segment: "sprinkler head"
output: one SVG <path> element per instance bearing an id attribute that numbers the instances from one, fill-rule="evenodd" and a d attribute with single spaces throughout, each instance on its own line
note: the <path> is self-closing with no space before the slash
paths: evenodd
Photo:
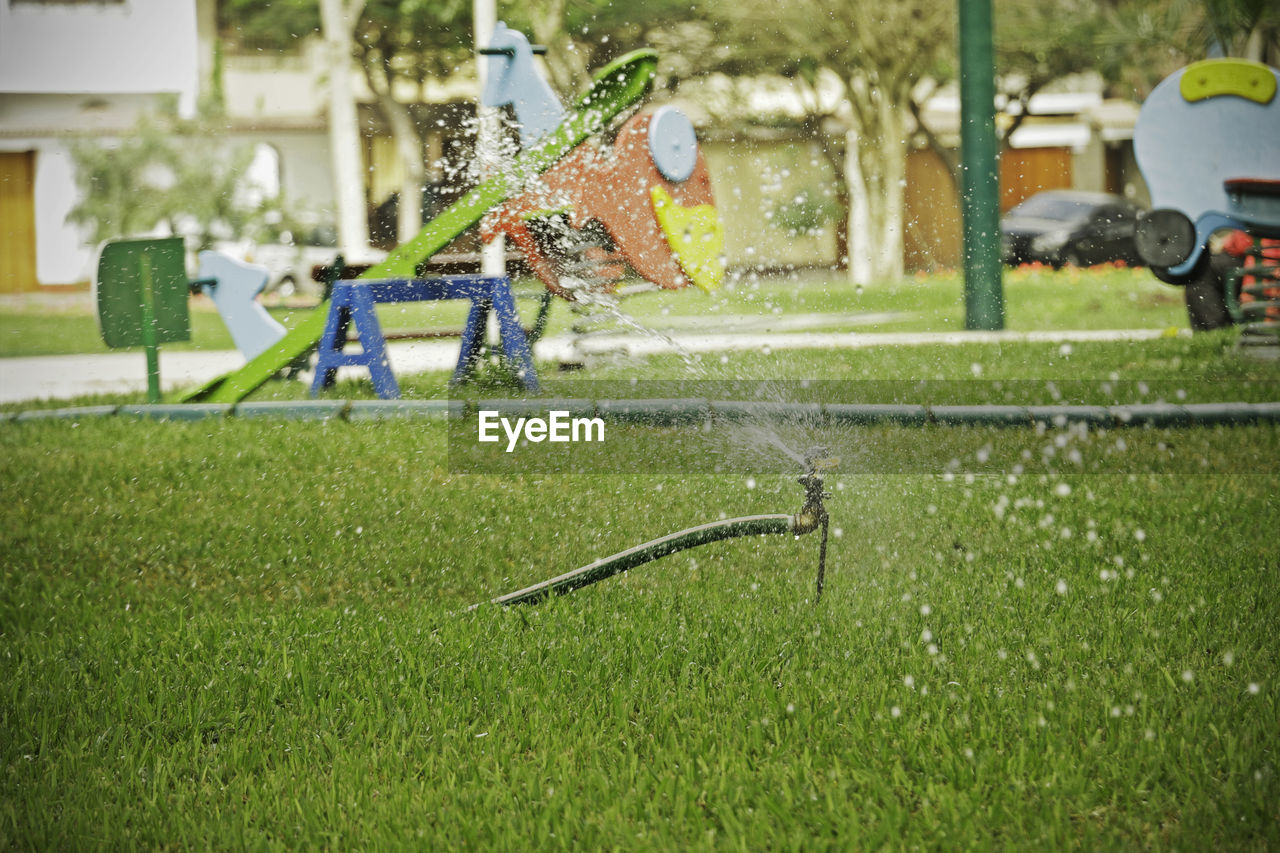
<path id="1" fill-rule="evenodd" d="M 820 528 L 822 532 L 820 546 L 816 587 L 815 604 L 820 601 L 824 587 L 829 517 L 823 502 L 832 495 L 825 491 L 822 471 L 833 469 L 839 460 L 830 456 L 826 447 L 813 447 L 805 455 L 806 470 L 797 480 L 805 489 L 805 501 L 801 511 L 793 518 L 792 531 L 797 536 L 812 532 Z"/>
<path id="2" fill-rule="evenodd" d="M 805 454 L 806 470 L 796 481 L 805 488 L 805 501 L 793 524 L 793 532 L 797 535 L 807 534 L 826 524 L 828 515 L 823 501 L 831 496 L 824 488 L 823 471 L 833 469 L 839 460 L 829 456 L 826 447 L 814 447 Z"/>

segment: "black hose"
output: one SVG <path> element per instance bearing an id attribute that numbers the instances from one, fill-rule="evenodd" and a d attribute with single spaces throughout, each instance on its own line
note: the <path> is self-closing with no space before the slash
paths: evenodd
<path id="1" fill-rule="evenodd" d="M 491 600 L 495 604 L 508 605 L 538 602 L 553 594 L 560 595 L 597 582 L 640 565 L 683 550 L 725 539 L 745 536 L 796 533 L 795 517 L 784 514 L 770 514 L 726 519 L 682 530 L 601 559 L 559 576 Z M 468 609 L 473 610 L 481 605 L 476 604 Z"/>

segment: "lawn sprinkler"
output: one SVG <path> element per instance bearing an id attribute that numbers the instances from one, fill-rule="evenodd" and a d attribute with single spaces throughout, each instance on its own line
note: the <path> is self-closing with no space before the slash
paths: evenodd
<path id="1" fill-rule="evenodd" d="M 806 469 L 797 482 L 805 488 L 805 500 L 800 512 L 794 519 L 793 531 L 797 536 L 809 533 L 821 527 L 821 535 L 815 599 L 815 603 L 821 598 L 825 579 L 825 566 L 828 538 L 829 518 L 824 501 L 832 495 L 825 490 L 822 471 L 834 467 L 838 460 L 829 457 L 826 448 L 814 447 L 805 457 Z"/>
<path id="2" fill-rule="evenodd" d="M 821 529 L 815 604 L 820 600 L 824 585 L 829 518 L 824 501 L 832 495 L 825 490 L 823 472 L 834 467 L 838 460 L 829 457 L 825 448 L 813 448 L 805 456 L 805 469 L 798 482 L 805 490 L 804 502 L 798 514 L 768 514 L 730 518 L 688 528 L 636 546 L 553 578 L 490 600 L 492 604 L 509 605 L 538 603 L 552 595 L 562 595 L 606 579 L 624 571 L 681 551 L 724 539 L 775 534 L 789 534 L 797 538 Z M 482 605 L 476 604 L 467 609 L 474 610 Z"/>

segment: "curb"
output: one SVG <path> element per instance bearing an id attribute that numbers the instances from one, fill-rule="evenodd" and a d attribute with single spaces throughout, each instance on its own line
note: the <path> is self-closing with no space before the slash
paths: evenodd
<path id="1" fill-rule="evenodd" d="M 575 416 L 594 416 L 620 423 L 673 426 L 714 420 L 732 422 L 790 420 L 806 423 L 828 422 L 853 426 L 952 426 L 1059 429 L 1079 424 L 1091 428 L 1144 428 L 1177 429 L 1197 427 L 1280 424 L 1280 402 L 1256 403 L 1231 402 L 1177 405 L 1164 403 L 1107 406 L 1077 405 L 1030 406 L 998 405 L 934 405 L 785 403 L 746 401 L 715 401 L 693 398 L 610 400 L 567 399 L 543 400 L 514 398 L 475 401 L 443 400 L 270 401 L 233 404 L 143 404 L 71 407 L 0 414 L 0 421 L 11 423 L 58 420 L 67 421 L 112 417 L 169 422 L 186 422 L 220 418 L 366 422 L 389 420 L 455 420 L 482 409 L 520 417 L 562 408 Z"/>

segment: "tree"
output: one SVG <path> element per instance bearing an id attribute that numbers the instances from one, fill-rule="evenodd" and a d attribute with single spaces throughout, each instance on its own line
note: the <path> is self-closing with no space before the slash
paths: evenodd
<path id="1" fill-rule="evenodd" d="M 207 104 L 194 120 L 180 120 L 173 105 L 152 116 L 144 114 L 133 132 L 119 139 L 82 138 L 72 142 L 70 149 L 81 199 L 68 215 L 68 221 L 88 227 L 91 242 L 145 233 L 163 225 L 171 232 L 193 234 L 201 248 L 209 248 L 217 237 L 237 239 L 280 215 L 278 208 L 246 198 L 244 175 L 255 153 L 247 146 L 228 146 L 218 131 L 218 114 Z"/>
<path id="2" fill-rule="evenodd" d="M 285 51 L 297 48 L 306 38 L 320 35 L 321 27 L 320 5 L 316 0 L 218 0 L 217 18 L 220 35 L 242 50 Z"/>
<path id="3" fill-rule="evenodd" d="M 1213 43 L 1226 55 L 1275 64 L 1280 61 L 1280 9 L 1273 0 L 1203 0 L 1207 29 Z"/>
<path id="4" fill-rule="evenodd" d="M 735 46 L 728 52 L 710 51 L 711 68 L 734 76 L 772 74 L 788 78 L 805 110 L 800 129 L 818 142 L 837 179 L 837 199 L 846 210 L 850 245 L 847 255 L 852 276 L 859 281 L 892 278 L 902 275 L 904 189 L 909 138 L 912 134 L 911 105 L 930 82 L 947 81 L 953 72 L 953 6 L 936 0 L 908 0 L 887 4 L 866 4 L 843 0 L 799 0 L 782 7 L 767 0 L 744 0 L 732 6 L 705 6 L 717 43 Z M 824 86 L 834 85 L 839 95 L 835 102 L 823 95 Z"/>
<path id="5" fill-rule="evenodd" d="M 1115 3 L 1096 0 L 996 0 L 995 9 L 998 90 L 1006 96 L 1007 104 L 1004 108 L 1010 120 L 1003 132 L 1006 139 L 1019 127 L 1028 114 L 1031 99 L 1051 84 L 1077 73 L 1115 67 L 1118 58 L 1116 53 L 1097 49 L 1111 26 L 1106 13 Z"/>
<path id="6" fill-rule="evenodd" d="M 339 246 L 349 255 L 362 253 L 369 244 L 369 234 L 355 99 L 350 78 L 350 61 L 354 34 L 366 0 L 320 0 L 320 15 L 325 48 L 329 65 L 329 135 L 339 218 L 338 222 Z"/>
<path id="7" fill-rule="evenodd" d="M 426 178 L 423 131 L 415 121 L 408 105 L 396 96 L 397 85 L 406 84 L 419 93 L 428 77 L 447 77 L 457 72 L 472 56 L 469 21 L 470 3 L 459 0 L 426 3 L 415 0 L 367 0 L 353 35 L 362 71 L 391 132 L 402 167 L 402 177 L 397 204 L 397 233 L 401 243 L 409 239 L 421 228 L 422 191 Z"/>
<path id="8" fill-rule="evenodd" d="M 156 173 L 158 163 L 168 159 L 170 136 L 157 121 L 144 114 L 131 135 L 111 143 L 96 137 L 71 140 L 69 151 L 75 168 L 80 200 L 68 214 L 68 221 L 88 228 L 90 242 L 97 244 L 109 238 L 146 233 L 167 215 L 163 189 L 158 185 L 166 181 L 164 176 Z"/>
<path id="9" fill-rule="evenodd" d="M 1098 40 L 1111 60 L 1100 69 L 1108 81 L 1134 97 L 1143 97 L 1164 77 L 1191 62 L 1213 55 L 1226 55 L 1266 62 L 1273 65 L 1280 64 L 1280 8 L 1271 0 L 1125 0 L 1106 5 L 1107 26 Z"/>
<path id="10" fill-rule="evenodd" d="M 224 36 L 246 49 L 286 50 L 319 33 L 324 38 L 329 68 L 330 128 L 335 185 L 338 197 L 340 241 L 347 250 L 368 245 L 368 232 L 364 184 L 351 66 L 353 60 L 363 75 L 396 145 L 403 175 L 398 197 L 398 231 L 401 241 L 415 234 L 420 226 L 422 191 L 425 175 L 423 132 L 398 90 L 420 91 L 427 78 L 451 76 L 470 55 L 469 1 L 460 0 L 223 0 L 218 20 Z"/>

